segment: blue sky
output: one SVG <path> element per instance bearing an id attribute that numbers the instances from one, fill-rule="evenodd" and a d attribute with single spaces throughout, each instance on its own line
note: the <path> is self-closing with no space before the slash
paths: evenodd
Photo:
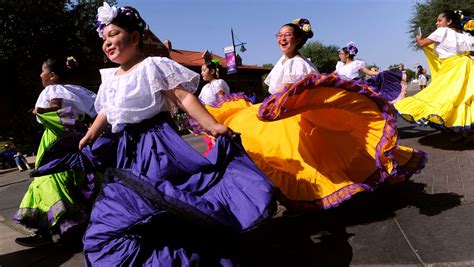
<path id="1" fill-rule="evenodd" d="M 137 8 L 154 33 L 162 40 L 171 40 L 174 49 L 200 51 L 208 50 L 219 55 L 224 56 L 223 48 L 232 44 L 230 29 L 233 28 L 234 34 L 241 42 L 245 42 L 247 51 L 241 54 L 244 64 L 252 65 L 273 64 L 280 58 L 281 52 L 277 46 L 274 35 L 283 24 L 290 22 L 295 18 L 305 17 L 311 21 L 315 35 L 310 41 L 319 41 L 326 45 L 344 46 L 348 41 L 354 41 L 359 49 L 358 59 L 364 60 L 369 64 L 375 63 L 383 69 L 392 64 L 404 63 L 407 68 L 413 68 L 417 64 L 427 65 L 423 52 L 414 50 L 408 45 L 412 37 L 408 32 L 408 21 L 413 14 L 413 10 L 416 0 L 301 0 L 295 1 L 265 0 L 118 0 L 118 6 L 130 5 Z"/>

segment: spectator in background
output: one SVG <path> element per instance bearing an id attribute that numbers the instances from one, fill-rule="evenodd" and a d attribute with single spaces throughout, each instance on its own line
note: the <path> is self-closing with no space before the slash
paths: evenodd
<path id="1" fill-rule="evenodd" d="M 25 169 L 31 170 L 31 168 L 28 163 L 28 162 L 25 157 L 21 152 L 17 151 L 15 155 L 13 156 L 16 164 L 20 172 L 27 170 Z"/>
<path id="2" fill-rule="evenodd" d="M 230 89 L 227 83 L 223 79 L 219 79 L 219 60 L 213 60 L 209 62 L 202 65 L 201 70 L 201 75 L 203 80 L 208 82 L 202 89 L 199 95 L 199 100 L 203 103 L 208 105 L 214 102 L 219 98 L 229 94 L 230 93 Z"/>
<path id="3" fill-rule="evenodd" d="M 419 85 L 420 91 L 424 89 L 426 87 L 427 83 L 426 69 L 424 69 L 420 64 L 417 68 L 416 75 Z"/>

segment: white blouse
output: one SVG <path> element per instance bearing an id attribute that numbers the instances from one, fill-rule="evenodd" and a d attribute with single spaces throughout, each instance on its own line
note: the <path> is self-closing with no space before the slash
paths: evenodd
<path id="1" fill-rule="evenodd" d="M 340 61 L 337 62 L 336 67 L 336 74 L 340 76 L 342 78 L 347 80 L 351 80 L 362 77 L 360 73 L 360 69 L 366 66 L 365 62 L 360 60 L 355 60 L 347 64 L 345 64 Z"/>
<path id="2" fill-rule="evenodd" d="M 230 94 L 230 89 L 228 85 L 224 80 L 220 79 L 215 79 L 203 86 L 198 98 L 205 104 L 210 104 L 214 102 L 217 98 L 216 95 L 219 91 L 223 90 L 223 91 L 226 95 Z"/>
<path id="3" fill-rule="evenodd" d="M 40 94 L 34 107 L 46 108 L 50 107 L 50 101 L 57 98 L 61 100 L 62 104 L 61 108 L 68 107 L 72 108 L 73 113 L 80 115 L 86 114 L 93 119 L 97 114 L 94 108 L 94 102 L 96 98 L 96 94 L 89 90 L 81 86 L 68 84 L 64 85 L 58 84 L 49 85 L 44 88 Z"/>
<path id="4" fill-rule="evenodd" d="M 100 114 L 106 114 L 108 123 L 112 125 L 112 132 L 118 132 L 122 130 L 126 124 L 134 124 L 150 118 L 163 111 L 169 111 L 169 107 L 165 98 L 161 91 L 173 89 L 180 85 L 185 89 L 192 93 L 196 90 L 200 79 L 200 75 L 167 58 L 157 57 L 148 57 L 141 62 L 135 69 L 128 73 L 120 75 L 116 75 L 118 68 L 101 69 L 102 83 L 99 88 L 95 105 L 96 110 Z"/>
<path id="5" fill-rule="evenodd" d="M 435 50 L 439 57 L 440 58 L 447 58 L 459 54 L 470 51 L 474 51 L 473 37 L 467 33 L 460 33 L 448 27 L 438 27 L 434 32 L 430 34 L 427 38 L 435 42 Z"/>
<path id="6" fill-rule="evenodd" d="M 282 63 L 285 58 L 284 54 L 276 64 L 271 71 L 265 80 L 264 83 L 269 86 L 269 93 L 273 94 L 278 93 L 278 90 L 281 84 L 289 83 L 293 83 L 300 80 L 305 77 L 310 73 L 314 72 L 318 73 L 317 67 L 313 63 L 307 59 L 303 57 L 298 55 L 292 58 L 288 59 L 283 63 Z"/>

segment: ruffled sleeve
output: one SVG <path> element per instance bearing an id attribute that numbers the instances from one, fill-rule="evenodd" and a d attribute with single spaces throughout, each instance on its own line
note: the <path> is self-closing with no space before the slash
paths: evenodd
<path id="1" fill-rule="evenodd" d="M 105 111 L 107 100 L 107 90 L 105 90 L 101 88 L 99 88 L 94 105 L 95 109 L 98 114 L 102 114 L 106 112 Z M 101 84 L 105 84 L 106 83 L 111 79 L 113 78 L 115 71 L 116 73 L 117 68 L 110 68 L 106 69 L 100 69 L 99 71 L 101 75 Z"/>
<path id="2" fill-rule="evenodd" d="M 199 74 L 188 69 L 174 61 L 167 58 L 157 57 L 150 57 L 145 63 L 146 70 L 146 74 L 151 85 L 151 89 L 155 92 L 163 90 L 170 90 L 175 88 L 180 85 L 188 91 L 194 93 L 197 89 L 199 84 L 200 78 Z"/>
<path id="3" fill-rule="evenodd" d="M 221 79 L 218 79 L 214 81 L 213 80 L 212 89 L 214 95 L 218 93 L 221 89 L 225 94 L 229 94 L 230 93 L 230 89 L 226 82 L 225 81 Z"/>
<path id="4" fill-rule="evenodd" d="M 439 43 L 443 42 L 443 40 L 447 37 L 447 33 L 448 29 L 447 27 L 438 27 L 434 32 L 430 34 L 427 38 L 431 40 Z"/>
<path id="5" fill-rule="evenodd" d="M 355 62 L 354 60 L 355 66 L 358 72 L 359 70 L 365 67 L 366 67 L 366 63 L 363 61 L 359 60 L 355 60 Z"/>
<path id="6" fill-rule="evenodd" d="M 94 102 L 96 97 L 94 93 L 80 86 L 74 85 L 64 85 L 57 84 L 53 85 L 50 85 L 44 88 L 37 100 L 35 107 L 47 108 L 50 107 L 50 101 L 53 99 L 61 99 L 62 104 L 62 108 L 67 107 L 71 107 L 74 113 L 79 114 L 83 114 L 85 113 L 91 117 L 95 117 L 96 113 L 93 107 Z"/>
<path id="7" fill-rule="evenodd" d="M 112 131 L 117 132 L 121 130 L 125 124 L 134 124 L 150 118 L 161 112 L 170 110 L 166 96 L 160 92 L 164 90 L 170 90 L 180 86 L 190 92 L 194 92 L 197 88 L 200 78 L 198 74 L 167 58 L 155 57 L 149 57 L 144 60 L 131 72 L 115 76 L 117 69 L 109 69 L 101 70 L 102 80 L 95 106 L 99 114 L 105 114 L 109 123 L 112 125 Z"/>
<path id="8" fill-rule="evenodd" d="M 309 65 L 305 63 L 303 59 L 297 58 L 295 57 L 284 65 L 283 72 L 282 71 L 283 75 L 282 83 L 293 83 L 297 81 L 298 81 L 306 76 L 310 73 L 314 71 Z"/>

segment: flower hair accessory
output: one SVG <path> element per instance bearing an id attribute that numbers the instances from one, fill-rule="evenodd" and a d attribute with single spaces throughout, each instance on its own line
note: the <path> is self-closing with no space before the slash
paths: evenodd
<path id="1" fill-rule="evenodd" d="M 214 64 L 219 65 L 220 61 L 219 59 L 212 59 L 211 62 L 216 63 Z"/>
<path id="2" fill-rule="evenodd" d="M 66 63 L 66 68 L 69 69 L 73 69 L 77 67 L 78 65 L 77 61 L 73 56 L 69 56 L 68 58 L 67 56 Z"/>
<path id="3" fill-rule="evenodd" d="M 313 37 L 313 34 L 311 25 L 308 19 L 303 18 L 300 18 L 293 20 L 293 24 L 296 24 L 305 34 L 307 38 L 309 38 Z"/>
<path id="4" fill-rule="evenodd" d="M 347 43 L 346 47 L 348 52 L 350 53 L 348 54 L 355 56 L 358 52 L 358 51 L 357 47 L 356 47 L 354 42 L 350 41 L 351 42 Z"/>
<path id="5" fill-rule="evenodd" d="M 146 23 L 141 17 L 136 9 L 132 7 L 127 6 L 118 8 L 114 6 L 111 7 L 107 2 L 103 2 L 103 6 L 98 8 L 97 21 L 97 31 L 100 37 L 103 38 L 103 31 L 104 27 L 110 24 L 114 21 L 117 25 L 125 28 L 129 31 L 137 31 L 143 33 L 146 27 Z"/>
<path id="6" fill-rule="evenodd" d="M 462 29 L 462 30 L 470 32 L 474 31 L 474 16 L 470 16 L 464 15 L 462 10 L 458 10 L 454 11 L 454 13 L 459 16 L 460 21 L 460 25 Z"/>
<path id="7" fill-rule="evenodd" d="M 111 7 L 107 2 L 103 2 L 103 6 L 98 8 L 97 21 L 97 31 L 100 37 L 103 38 L 103 36 L 102 32 L 104 27 L 110 24 L 115 17 L 117 17 L 118 13 L 118 9 L 114 6 Z"/>

